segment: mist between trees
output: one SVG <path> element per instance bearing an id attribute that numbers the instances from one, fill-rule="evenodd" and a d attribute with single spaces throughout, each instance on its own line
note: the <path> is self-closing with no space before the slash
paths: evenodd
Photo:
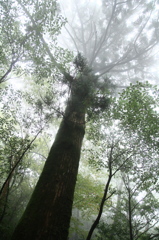
<path id="1" fill-rule="evenodd" d="M 0 123 L 0 171 L 1 175 L 0 206 L 0 239 L 5 240 L 85 240 L 147 240 L 159 238 L 158 190 L 159 186 L 158 178 L 159 138 L 159 117 L 158 110 L 159 104 L 158 71 L 159 1 L 110 0 L 106 1 L 95 1 L 87 0 L 79 1 L 71 0 L 63 1 L 1 0 L 0 5 L 0 98 L 1 102 Z"/>

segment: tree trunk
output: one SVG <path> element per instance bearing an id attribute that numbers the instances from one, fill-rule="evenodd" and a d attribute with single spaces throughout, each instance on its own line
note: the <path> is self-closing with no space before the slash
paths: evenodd
<path id="1" fill-rule="evenodd" d="M 47 159 L 44 168 L 28 205 L 13 235 L 12 240 L 66 240 L 68 236 L 68 232 L 71 216 L 74 192 L 78 170 L 81 148 L 82 142 L 85 132 L 85 105 L 82 96 L 76 92 L 76 94 L 72 94 L 72 98 L 68 103 L 65 114 L 60 126 L 54 142 Z"/>
<path id="2" fill-rule="evenodd" d="M 109 157 L 108 162 L 109 174 L 108 179 L 106 183 L 103 196 L 100 204 L 99 211 L 96 218 L 89 231 L 87 236 L 86 240 L 91 240 L 92 236 L 93 233 L 99 223 L 100 220 L 102 215 L 105 202 L 108 198 L 107 197 L 108 192 L 111 180 L 113 176 L 112 169 L 112 165 L 113 149 L 113 145 L 111 148 Z M 114 194 L 112 193 L 110 196 L 111 196 Z"/>
<path id="3" fill-rule="evenodd" d="M 131 199 L 131 192 L 129 187 L 127 188 L 128 192 L 128 209 L 129 223 L 129 230 L 130 240 L 133 240 L 134 239 L 133 234 L 132 218 L 132 214 Z"/>
<path id="4" fill-rule="evenodd" d="M 11 179 L 10 177 L 6 183 L 5 181 L 5 185 L 3 189 L 3 190 L 0 195 L 0 223 L 2 222 L 6 212 L 7 203 L 8 199 L 9 191 L 9 186 Z"/>

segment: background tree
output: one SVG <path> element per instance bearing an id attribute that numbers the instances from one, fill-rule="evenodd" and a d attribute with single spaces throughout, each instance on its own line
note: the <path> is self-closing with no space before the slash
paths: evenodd
<path id="1" fill-rule="evenodd" d="M 99 239 L 116 239 L 116 238 L 123 239 L 140 239 L 144 238 L 149 239 L 155 237 L 155 226 L 158 221 L 158 202 L 157 197 L 158 175 L 158 171 L 156 172 L 158 168 L 158 148 L 156 147 L 155 138 L 157 141 L 158 123 L 158 112 L 155 110 L 158 106 L 158 89 L 147 83 L 146 84 L 138 83 L 136 85 L 132 85 L 122 92 L 117 105 L 118 106 L 115 110 L 115 116 L 116 120 L 118 115 L 121 121 L 118 121 L 118 125 L 115 124 L 116 131 L 119 138 L 118 142 L 119 144 L 116 150 L 119 155 L 118 160 L 114 163 L 116 168 L 120 162 L 120 157 L 123 161 L 123 156 L 120 151 L 124 151 L 127 155 L 126 149 L 133 151 L 133 155 L 129 157 L 129 161 L 120 168 L 121 174 L 118 175 L 118 182 L 121 178 L 124 188 L 120 189 L 116 207 L 112 206 L 108 215 L 108 219 L 102 219 L 106 223 L 101 224 L 99 228 L 101 233 L 103 233 L 103 238 L 100 234 Z M 106 150 L 108 144 L 104 145 L 105 141 L 102 129 L 102 137 L 99 142 L 100 155 L 96 149 L 93 153 L 93 161 L 97 167 L 104 166 L 103 159 L 103 154 L 100 152 Z M 152 127 L 151 122 L 154 118 L 154 124 Z M 108 137 L 112 136 L 107 130 Z M 148 111 L 148 115 L 146 115 L 144 111 Z M 134 117 L 133 122 L 130 116 Z M 114 141 L 115 137 L 113 134 L 113 141 Z M 148 126 L 145 128 L 142 126 Z M 98 137 L 100 135 L 98 131 Z"/>
<path id="2" fill-rule="evenodd" d="M 120 137 L 119 145 L 114 145 L 116 149 L 113 149 L 111 170 L 114 177 L 116 178 L 117 183 L 111 179 L 111 182 L 109 183 L 110 179 L 110 174 L 107 180 L 107 186 L 108 183 L 116 189 L 111 191 L 115 194 L 111 199 L 112 204 L 100 210 L 98 215 L 91 229 L 88 239 L 91 239 L 91 233 L 96 226 L 100 230 L 97 236 L 100 237 L 97 239 L 139 239 L 145 236 L 149 237 L 154 235 L 155 231 L 155 226 L 158 222 L 158 206 L 157 191 L 158 185 L 157 181 L 158 171 L 156 174 L 154 170 L 159 168 L 156 166 L 157 162 L 158 155 L 154 154 L 154 150 L 150 150 L 149 147 L 139 144 L 137 139 L 130 139 L 122 142 Z M 99 163 L 103 168 L 107 164 L 102 162 L 96 162 L 99 169 Z M 117 170 L 121 172 L 115 172 L 118 176 L 114 176 L 113 173 L 113 168 L 117 168 Z M 122 183 L 122 187 L 118 191 L 116 186 L 119 186 L 119 181 L 123 182 Z M 106 216 L 102 218 L 102 220 L 98 227 L 98 224 L 102 213 Z M 105 198 L 104 194 L 101 204 L 103 206 Z M 121 144 L 127 143 L 126 147 Z M 119 197 L 114 197 L 117 193 Z M 108 134 L 109 138 L 111 136 Z M 123 161 L 123 164 L 120 163 Z"/>
<path id="3" fill-rule="evenodd" d="M 37 140 L 41 134 L 44 128 L 48 123 L 48 119 L 41 118 L 41 112 L 38 108 L 35 114 L 34 112 L 34 120 L 33 117 L 33 110 L 29 108 L 31 107 L 24 98 L 24 94 L 20 91 L 15 90 L 11 87 L 6 87 L 1 89 L 0 96 L 1 104 L 4 106 L 1 108 L 0 121 L 0 131 L 1 135 L 0 148 L 0 170 L 1 174 L 0 187 L 0 233 L 1 239 L 7 239 L 7 235 L 11 234 L 21 215 L 25 208 L 33 188 L 38 176 L 34 177 L 35 181 L 31 181 L 30 171 L 33 176 L 33 163 L 31 163 L 31 152 L 35 147 L 37 143 L 40 144 Z M 21 106 L 25 104 L 25 108 L 21 109 Z M 39 150 L 39 155 L 43 153 Z M 38 163 L 40 166 L 40 157 Z M 36 169 L 37 172 L 37 166 Z"/>

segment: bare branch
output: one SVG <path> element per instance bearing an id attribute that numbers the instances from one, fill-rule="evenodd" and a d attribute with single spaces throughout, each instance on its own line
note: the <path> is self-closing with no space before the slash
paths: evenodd
<path id="1" fill-rule="evenodd" d="M 99 41 L 97 49 L 94 54 L 92 58 L 92 63 L 91 61 L 91 65 L 95 59 L 100 51 L 103 45 L 103 44 L 105 41 L 108 34 L 109 29 L 113 20 L 114 15 L 116 7 L 117 0 L 114 0 L 114 3 L 110 19 L 109 20 L 107 27 L 103 35 L 102 37 L 101 35 L 100 41 Z"/>
<path id="2" fill-rule="evenodd" d="M 82 39 L 82 43 L 84 51 L 84 54 L 86 57 L 87 53 L 87 52 L 85 40 L 84 30 L 84 26 L 81 16 L 80 17 L 80 12 L 78 6 L 77 1 L 75 1 L 76 8 L 78 16 L 80 21 L 81 29 Z"/>
<path id="3" fill-rule="evenodd" d="M 70 32 L 66 26 L 65 27 L 65 28 L 67 32 L 72 40 L 75 46 L 77 53 L 78 51 L 78 47 L 75 40 L 73 36 Z M 71 27 L 71 26 L 70 25 L 70 27 Z"/>
<path id="4" fill-rule="evenodd" d="M 153 48 L 155 48 L 153 47 L 159 43 L 157 41 L 155 42 L 151 45 L 147 47 L 146 47 L 143 49 L 138 53 L 135 54 L 137 55 L 127 58 L 125 57 L 127 57 L 127 53 L 124 55 L 118 60 L 114 63 L 112 63 L 106 66 L 105 70 L 99 74 L 99 77 L 105 74 L 117 66 L 123 65 L 128 63 L 136 59 L 141 56 L 142 56 Z"/>
<path id="5" fill-rule="evenodd" d="M 138 39 L 142 33 L 150 19 L 152 14 L 153 9 L 152 7 L 150 14 L 147 19 L 143 25 L 142 27 L 141 25 L 141 28 L 138 33 L 134 41 L 134 47 Z"/>

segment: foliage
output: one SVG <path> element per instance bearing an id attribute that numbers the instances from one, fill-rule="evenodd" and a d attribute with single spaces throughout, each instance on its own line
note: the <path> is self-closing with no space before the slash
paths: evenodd
<path id="1" fill-rule="evenodd" d="M 159 96 L 158 94 L 159 92 L 158 88 L 148 83 L 144 83 L 138 82 L 137 83 L 128 87 L 121 93 L 118 101 L 116 106 L 114 110 L 114 114 L 115 118 L 120 120 L 122 125 L 126 131 L 131 131 L 135 134 L 138 134 L 140 138 L 149 143 L 154 147 L 158 147 L 159 118 L 158 116 Z"/>
<path id="2" fill-rule="evenodd" d="M 8 75 L 13 71 L 17 76 L 23 73 L 36 76 L 36 81 L 43 81 L 49 77 L 53 76 L 55 73 L 55 66 L 53 62 L 49 59 L 46 53 L 46 46 L 42 43 L 45 42 L 43 35 L 46 35 L 49 40 L 49 52 L 53 51 L 55 57 L 61 64 L 65 64 L 70 56 L 69 52 L 57 47 L 57 43 L 56 40 L 61 28 L 65 24 L 65 19 L 61 16 L 59 12 L 58 5 L 55 1 L 40 1 L 36 2 L 30 1 L 11 0 L 7 1 L 1 1 L 1 18 L 0 22 L 1 32 L 1 36 L 0 40 L 1 44 L 0 48 L 1 48 L 0 56 L 2 60 L 1 63 L 1 71 L 2 71 L 0 76 L 1 82 L 8 80 Z M 40 33 L 41 38 L 37 35 Z"/>
<path id="3" fill-rule="evenodd" d="M 90 176 L 86 175 L 87 176 L 83 176 L 83 174 L 78 174 L 78 177 L 75 192 L 73 208 L 73 213 L 71 221 L 70 234 L 70 236 L 76 234 L 76 240 L 77 238 L 78 240 L 81 235 L 85 239 L 89 228 L 91 224 L 91 223 L 90 219 L 96 214 L 97 214 L 99 206 L 99 203 L 102 197 L 103 189 L 103 184 L 97 181 L 97 177 L 96 175 L 96 180 Z"/>
<path id="4" fill-rule="evenodd" d="M 0 90 L 1 109 L 0 116 L 0 132 L 1 136 L 0 147 L 0 172 L 1 176 L 0 183 L 0 229 L 1 239 L 10 239 L 13 230 L 25 208 L 38 177 L 41 170 L 40 168 L 38 175 L 37 172 L 41 164 L 39 157 L 37 164 L 34 157 L 31 151 L 36 151 L 36 145 L 43 145 L 38 149 L 39 155 L 42 154 L 42 149 L 44 149 L 44 144 L 41 144 L 42 140 L 37 140 L 38 136 L 42 131 L 48 120 L 42 119 L 39 109 L 33 116 L 33 110 L 29 104 L 25 101 L 25 95 L 21 91 L 17 91 L 8 86 Z M 26 108 L 21 108 L 24 104 Z"/>
<path id="5" fill-rule="evenodd" d="M 158 205 L 159 203 L 157 198 L 158 180 L 158 149 L 156 145 L 158 130 L 158 114 L 157 110 L 158 104 L 158 90 L 156 87 L 149 84 L 137 83 L 136 85 L 132 85 L 122 92 L 114 107 L 112 114 L 110 116 L 115 118 L 114 125 L 106 129 L 92 129 L 90 137 L 97 137 L 94 146 L 91 146 L 89 160 L 90 164 L 96 167 L 98 171 L 103 168 L 110 169 L 109 157 L 112 156 L 112 160 L 111 171 L 118 169 L 120 172 L 117 173 L 117 182 L 122 181 L 123 185 L 122 189 L 118 192 L 116 188 L 115 179 L 111 181 L 111 185 L 115 187 L 116 193 L 120 200 L 116 200 L 115 195 L 112 199 L 112 206 L 104 212 L 103 222 L 99 226 L 98 239 L 126 239 L 138 239 L 147 238 L 154 235 L 152 233 L 158 221 Z M 152 132 L 156 138 L 156 142 L 152 141 L 148 137 Z M 149 131 L 143 127 L 148 124 Z M 150 132 L 151 128 L 155 130 Z M 110 151 L 112 145 L 113 147 L 112 151 Z M 130 120 L 132 116 L 133 121 Z"/>
<path id="6" fill-rule="evenodd" d="M 103 189 L 102 184 L 98 183 L 97 181 L 96 185 L 93 181 L 93 179 L 88 176 L 84 177 L 80 174 L 78 176 L 75 193 L 74 204 L 74 208 L 79 208 L 82 213 L 82 215 L 89 219 L 91 214 L 96 212 L 99 204 L 99 202 L 102 196 L 102 191 Z"/>
<path id="7" fill-rule="evenodd" d="M 158 180 L 158 171 L 154 172 L 158 169 L 158 163 L 157 161 L 158 155 L 154 157 L 153 150 L 151 152 L 150 149 L 144 149 L 144 154 L 142 154 L 143 149 L 140 145 L 137 152 L 136 147 L 138 142 L 137 142 L 132 156 L 128 155 L 128 151 L 124 153 L 128 160 L 126 163 L 123 159 L 124 164 L 120 168 L 120 173 L 118 173 L 116 177 L 117 183 L 117 187 L 114 179 L 111 183 L 116 190 L 117 198 L 112 196 L 112 205 L 108 209 L 103 212 L 104 215 L 101 222 L 98 227 L 99 230 L 98 235 L 98 239 L 139 239 L 145 235 L 147 236 L 151 235 L 151 231 L 158 222 L 158 209 L 159 203 L 157 198 Z M 115 157 L 123 157 L 120 152 L 120 150 L 116 149 L 119 155 Z M 117 189 L 119 185 L 120 180 L 123 186 L 118 190 Z M 132 238 L 130 238 L 130 233 L 132 230 Z M 115 161 L 117 165 L 116 168 L 120 162 Z M 130 139 L 126 142 L 128 146 L 128 142 L 132 140 Z M 112 163 L 115 159 L 113 155 Z M 117 149 L 119 147 L 116 145 Z M 153 162 L 151 159 L 152 156 Z M 104 166 L 104 164 L 100 166 Z M 113 163 L 112 168 L 113 170 Z"/>

